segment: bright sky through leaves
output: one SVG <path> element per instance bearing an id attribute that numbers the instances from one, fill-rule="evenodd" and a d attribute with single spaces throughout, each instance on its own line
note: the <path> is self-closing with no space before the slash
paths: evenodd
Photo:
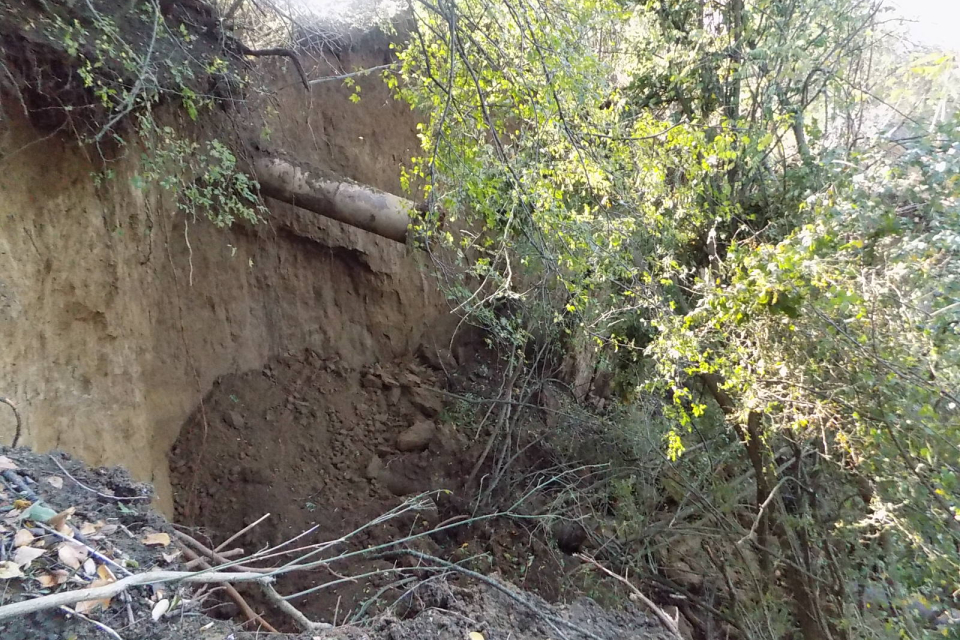
<path id="1" fill-rule="evenodd" d="M 960 51 L 960 0 L 893 0 L 892 4 L 897 7 L 900 15 L 914 22 L 908 26 L 911 35 L 918 43 L 941 48 Z"/>
<path id="2" fill-rule="evenodd" d="M 920 44 L 960 51 L 960 0 L 889 0 L 892 6 L 896 7 L 900 15 L 914 22 L 908 27 L 912 38 Z M 351 6 L 371 3 L 358 0 L 297 0 L 298 3 L 322 16 L 326 14 L 344 15 Z"/>

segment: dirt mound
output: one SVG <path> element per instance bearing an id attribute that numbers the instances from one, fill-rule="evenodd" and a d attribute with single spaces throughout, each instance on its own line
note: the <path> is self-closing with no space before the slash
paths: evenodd
<path id="1" fill-rule="evenodd" d="M 360 531 L 335 549 L 339 554 L 387 544 L 413 535 L 412 547 L 455 562 L 469 558 L 488 571 L 492 566 L 515 582 L 551 600 L 559 599 L 577 563 L 558 551 L 538 522 L 494 517 L 455 527 L 472 516 L 464 484 L 484 443 L 468 437 L 450 423 L 437 388 L 439 372 L 411 361 L 354 370 L 335 358 L 324 359 L 310 350 L 275 360 L 262 369 L 220 379 L 182 431 L 170 457 L 178 522 L 220 542 L 269 512 L 271 517 L 238 540 L 248 550 L 275 546 L 309 531 L 297 543 L 306 545 L 333 540 Z M 297 602 L 312 619 L 331 622 L 379 610 L 401 596 L 404 590 L 393 584 L 394 560 L 353 557 L 315 572 L 281 577 L 277 588 L 286 595 L 328 584 Z M 429 509 L 409 513 L 374 526 L 366 526 L 410 495 L 429 493 Z M 360 581 L 343 577 L 387 571 Z M 439 525 L 445 530 L 423 536 Z"/>
<path id="2" fill-rule="evenodd" d="M 416 365 L 361 370 L 350 368 L 337 359 L 323 359 L 310 350 L 275 360 L 263 369 L 221 379 L 183 430 L 170 455 L 177 519 L 217 539 L 225 538 L 269 512 L 272 517 L 239 540 L 248 549 L 276 546 L 311 529 L 302 544 L 335 539 L 363 527 L 401 502 L 400 496 L 443 490 L 448 499 L 439 500 L 447 511 L 411 514 L 365 530 L 340 550 L 358 549 L 399 539 L 456 514 L 457 495 L 465 459 L 463 438 L 440 420 L 441 396 L 428 388 L 436 383 L 429 371 Z M 369 583 L 346 583 L 315 595 L 303 608 L 318 619 L 331 621 L 337 608 L 341 619 L 369 599 Z M 290 593 L 339 578 L 327 570 L 317 575 L 282 577 L 279 590 Z M 392 566 L 386 561 L 356 560 L 339 568 L 360 574 Z M 429 551 L 439 550 L 427 540 Z"/>

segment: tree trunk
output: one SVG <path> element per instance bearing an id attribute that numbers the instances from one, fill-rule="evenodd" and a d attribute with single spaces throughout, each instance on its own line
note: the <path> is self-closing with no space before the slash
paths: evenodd
<path id="1" fill-rule="evenodd" d="M 316 168 L 282 158 L 265 156 L 254 160 L 253 173 L 260 185 L 260 191 L 262 195 L 299 207 L 405 244 L 412 213 L 416 210 L 416 205 L 411 201 L 330 174 Z"/>

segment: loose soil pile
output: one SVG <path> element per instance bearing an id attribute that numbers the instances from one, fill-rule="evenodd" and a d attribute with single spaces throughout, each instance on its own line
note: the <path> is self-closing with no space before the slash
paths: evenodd
<path id="1" fill-rule="evenodd" d="M 272 516 L 238 541 L 248 551 L 277 545 L 310 530 L 297 544 L 305 545 L 337 539 L 361 528 L 413 495 L 428 493 L 430 507 L 368 528 L 335 549 L 339 553 L 383 545 L 471 516 L 464 484 L 484 442 L 475 442 L 446 419 L 438 371 L 410 361 L 360 370 L 309 351 L 278 358 L 263 369 L 221 379 L 185 427 L 170 456 L 177 520 L 218 543 L 269 512 Z M 495 518 L 418 538 L 406 546 L 458 562 L 476 556 L 475 565 L 499 570 L 517 583 L 553 601 L 561 597 L 566 573 L 580 564 L 561 553 L 541 534 L 534 535 L 537 524 Z M 395 560 L 354 557 L 320 571 L 281 578 L 277 589 L 288 595 L 329 582 L 331 586 L 296 601 L 311 619 L 332 622 L 380 610 L 402 596 L 405 588 L 391 588 L 396 576 L 390 573 L 350 582 L 343 577 L 394 569 Z"/>

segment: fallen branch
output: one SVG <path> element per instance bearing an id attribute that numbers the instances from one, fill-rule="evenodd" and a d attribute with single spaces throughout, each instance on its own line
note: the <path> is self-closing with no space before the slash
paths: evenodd
<path id="1" fill-rule="evenodd" d="M 643 603 L 658 619 L 665 628 L 679 640 L 684 640 L 676 622 L 658 606 L 648 598 L 634 585 L 626 578 L 615 573 L 603 566 L 593 558 L 584 554 L 577 553 L 575 556 L 599 569 L 606 574 L 620 582 L 629 588 L 635 597 Z"/>
<path id="2" fill-rule="evenodd" d="M 82 488 L 97 495 L 107 499 L 118 501 L 151 500 L 152 496 L 131 496 L 125 497 L 106 494 L 96 490 L 84 484 L 68 472 L 64 466 L 52 455 L 49 455 L 50 459 L 54 461 L 55 463 L 64 474 L 75 483 Z"/>
<path id="3" fill-rule="evenodd" d="M 270 583 L 261 583 L 261 586 L 268 600 L 275 606 L 292 618 L 297 626 L 304 632 L 311 632 L 333 628 L 332 624 L 314 622 L 310 620 L 301 612 L 288 601 L 283 598 L 274 588 Z"/>
<path id="4" fill-rule="evenodd" d="M 226 582 L 220 582 L 225 591 L 243 612 L 248 622 L 255 622 L 260 623 L 263 627 L 272 632 L 277 633 L 279 632 L 261 616 L 253 610 L 242 596 L 233 586 Z M 209 564 L 195 553 L 184 546 L 182 549 L 185 555 L 192 560 L 198 561 L 201 568 L 209 570 L 211 568 Z"/>
<path id="5" fill-rule="evenodd" d="M 215 548 L 214 551 L 219 552 L 232 542 L 252 529 L 268 518 L 272 514 L 268 513 L 249 525 L 248 525 L 230 537 Z M 223 557 L 227 557 L 225 553 Z"/>
<path id="6" fill-rule="evenodd" d="M 543 609 L 497 580 L 465 568 L 459 565 L 419 552 L 407 549 L 400 549 L 381 554 L 386 557 L 400 555 L 407 555 L 424 561 L 462 574 L 475 579 L 499 591 L 512 600 L 555 626 L 561 626 L 594 640 L 603 640 L 603 638 L 558 616 L 543 610 Z"/>
<path id="7" fill-rule="evenodd" d="M 238 42 L 239 51 L 244 55 L 254 57 L 281 56 L 290 58 L 293 62 L 299 75 L 303 85 L 308 92 L 310 89 L 310 85 L 298 56 L 292 50 L 284 48 L 275 48 L 254 50 Z"/>
<path id="8" fill-rule="evenodd" d="M 247 567 L 239 564 L 233 563 L 227 558 L 216 552 L 210 549 L 195 539 L 188 535 L 179 531 L 173 531 L 175 537 L 182 542 L 191 547 L 208 558 L 216 562 L 223 564 L 229 564 L 233 568 L 243 571 L 262 573 L 272 573 L 274 569 Z"/>
<path id="9" fill-rule="evenodd" d="M 15 434 L 11 445 L 14 449 L 17 447 L 21 436 L 22 424 L 21 417 L 17 408 L 13 402 L 6 397 L 0 396 L 0 403 L 5 404 L 13 411 L 16 421 Z"/>
<path id="10" fill-rule="evenodd" d="M 82 601 L 93 600 L 102 600 L 112 598 L 130 588 L 136 586 L 175 582 L 198 584 L 229 582 L 262 582 L 273 579 L 260 573 L 240 572 L 196 572 L 174 571 L 152 571 L 133 575 L 103 586 L 67 591 L 0 606 L 0 621 L 62 606 L 68 606 Z"/>

